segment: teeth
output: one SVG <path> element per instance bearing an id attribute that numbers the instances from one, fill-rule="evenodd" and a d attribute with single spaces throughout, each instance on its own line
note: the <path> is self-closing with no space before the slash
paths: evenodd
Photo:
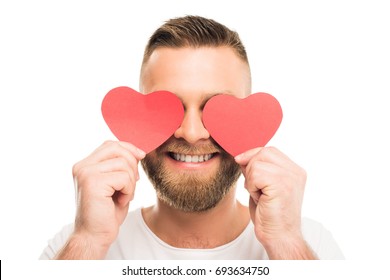
<path id="1" fill-rule="evenodd" d="M 195 163 L 207 161 L 211 159 L 213 155 L 214 154 L 198 155 L 188 155 L 182 154 L 172 153 L 173 157 L 175 160 L 190 163 Z"/>

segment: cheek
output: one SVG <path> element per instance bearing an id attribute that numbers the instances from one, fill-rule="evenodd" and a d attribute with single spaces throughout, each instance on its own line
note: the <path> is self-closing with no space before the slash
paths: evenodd
<path id="1" fill-rule="evenodd" d="M 141 160 L 141 164 L 144 170 L 147 172 L 151 171 L 154 172 L 156 168 L 156 165 L 158 165 L 158 161 L 155 152 L 154 152 L 147 154 L 144 159 Z"/>
<path id="2" fill-rule="evenodd" d="M 160 147 L 155 150 L 147 154 L 145 158 L 147 158 L 149 160 L 155 161 L 163 156 L 164 154 L 161 150 L 160 152 Z"/>

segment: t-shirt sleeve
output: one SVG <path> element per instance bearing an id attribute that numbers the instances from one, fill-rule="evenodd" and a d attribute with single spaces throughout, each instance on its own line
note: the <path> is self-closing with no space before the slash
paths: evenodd
<path id="1" fill-rule="evenodd" d="M 321 260 L 344 260 L 345 258 L 339 246 L 330 231 L 325 228 L 322 224 L 317 222 L 310 219 L 305 219 L 302 224 L 303 234 L 306 241 L 317 256 Z"/>
<path id="2" fill-rule="evenodd" d="M 39 258 L 41 260 L 49 260 L 54 258 L 58 251 L 62 249 L 62 248 L 66 243 L 74 228 L 74 224 L 71 224 L 66 226 L 51 239 L 48 241 L 48 245 L 47 246 L 43 251 Z"/>

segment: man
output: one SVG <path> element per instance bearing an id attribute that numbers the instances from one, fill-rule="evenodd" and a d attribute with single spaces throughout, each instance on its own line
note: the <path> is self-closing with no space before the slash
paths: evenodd
<path id="1" fill-rule="evenodd" d="M 185 114 L 181 125 L 163 145 L 146 155 L 131 143 L 108 141 L 94 151 L 91 155 L 74 165 L 73 172 L 77 195 L 77 211 L 75 224 L 67 227 L 54 238 L 42 254 L 41 259 L 269 259 L 334 259 L 343 258 L 342 254 L 329 232 L 313 221 L 301 219 L 301 208 L 306 178 L 305 171 L 277 149 L 272 147 L 255 148 L 233 158 L 214 142 L 202 122 L 202 108 L 212 96 L 223 93 L 243 98 L 251 94 L 251 76 L 246 52 L 237 33 L 214 21 L 200 17 L 187 16 L 168 21 L 153 34 L 146 47 L 140 75 L 140 91 L 145 94 L 159 90 L 167 90 L 176 94 L 183 103 Z M 129 204 L 133 198 L 136 183 L 139 177 L 137 168 L 139 160 L 156 190 L 158 200 L 156 205 L 128 213 Z M 236 183 L 241 171 L 245 178 L 245 187 L 250 195 L 249 208 L 243 206 L 235 198 Z"/>

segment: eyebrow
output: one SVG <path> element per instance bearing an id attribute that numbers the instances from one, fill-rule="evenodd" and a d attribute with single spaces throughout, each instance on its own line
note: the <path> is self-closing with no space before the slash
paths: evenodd
<path id="1" fill-rule="evenodd" d="M 223 91 L 219 91 L 211 93 L 209 93 L 204 96 L 203 96 L 202 100 L 200 104 L 200 108 L 203 110 L 204 107 L 209 100 L 213 97 L 219 95 L 225 94 L 229 95 L 233 95 L 231 91 L 227 90 Z M 184 107 L 185 107 L 185 103 L 184 103 L 183 99 L 178 96 L 177 96 L 180 100 Z"/>
<path id="2" fill-rule="evenodd" d="M 204 96 L 202 99 L 200 106 L 201 109 L 203 110 L 204 107 L 208 101 L 209 100 L 213 97 L 218 95 L 225 94 L 221 92 L 217 92 L 219 93 L 210 93 Z"/>

